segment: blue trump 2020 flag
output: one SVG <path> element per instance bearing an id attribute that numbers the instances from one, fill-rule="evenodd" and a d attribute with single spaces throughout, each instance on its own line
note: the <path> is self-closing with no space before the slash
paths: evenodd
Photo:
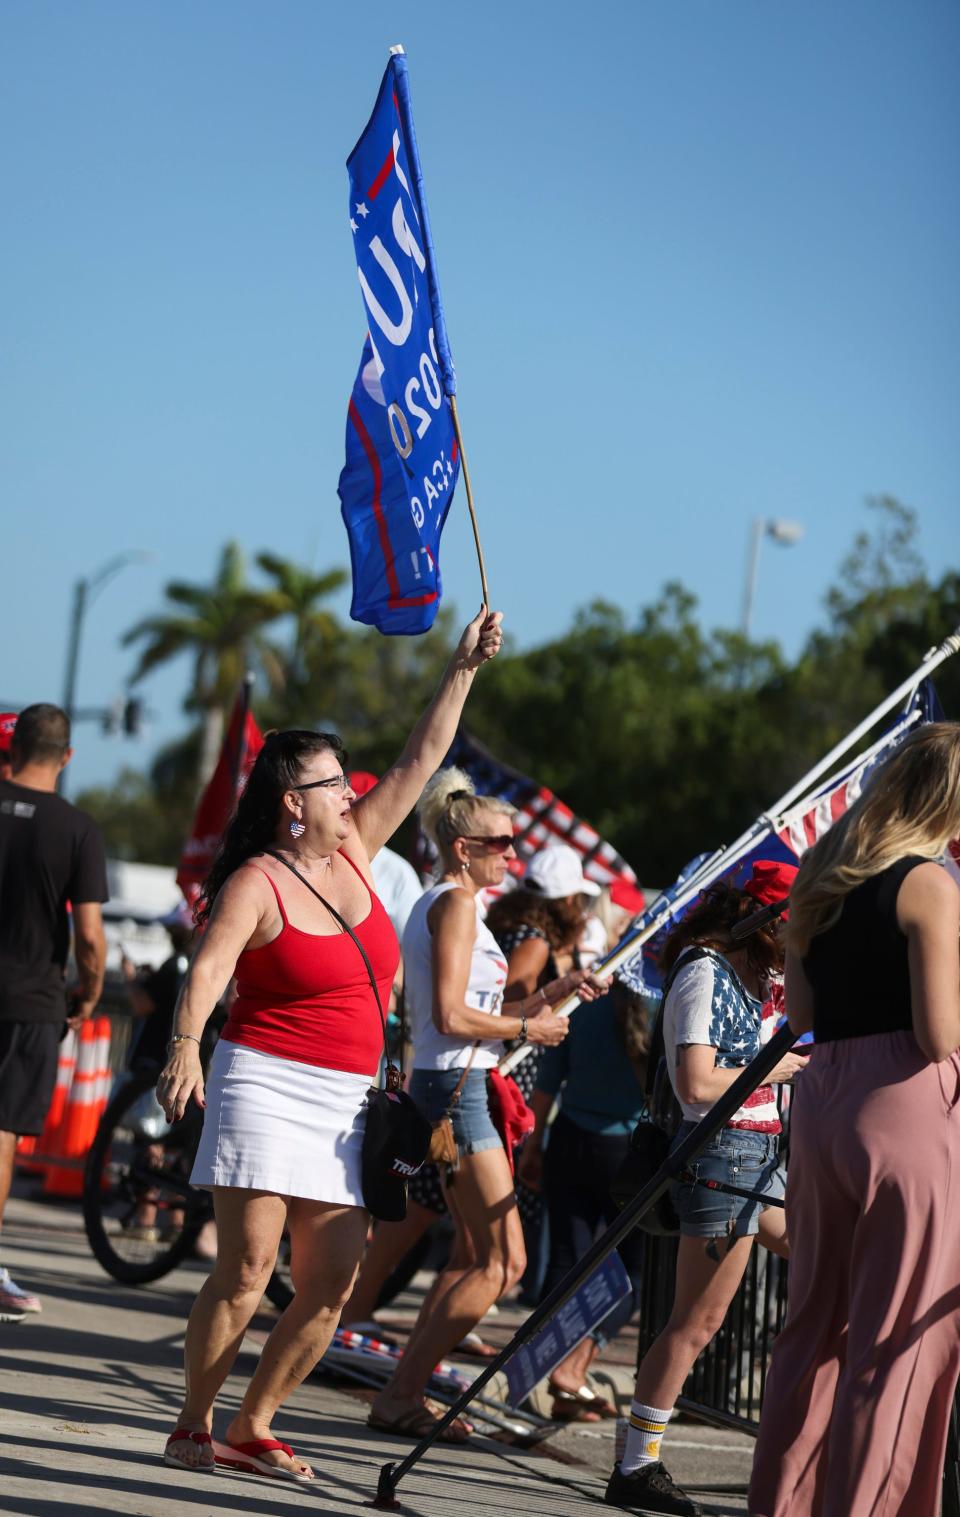
<path id="1" fill-rule="evenodd" d="M 433 624 L 440 602 L 439 541 L 459 473 L 459 454 L 448 396 L 455 394 L 455 374 L 445 331 L 412 116 L 406 62 L 401 49 L 393 49 L 371 118 L 347 162 L 350 184 L 350 223 L 369 328 L 348 409 L 345 464 L 337 487 L 350 543 L 353 575 L 352 618 L 391 634 L 422 633 Z"/>

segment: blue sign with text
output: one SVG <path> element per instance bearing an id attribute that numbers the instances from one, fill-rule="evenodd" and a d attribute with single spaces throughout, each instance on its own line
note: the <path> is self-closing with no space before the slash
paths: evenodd
<path id="1" fill-rule="evenodd" d="M 564 1305 L 525 1346 L 519 1349 L 505 1367 L 511 1405 L 518 1405 L 539 1382 L 555 1368 L 588 1333 L 592 1331 L 631 1290 L 631 1284 L 619 1254 L 614 1250 L 587 1278 Z"/>

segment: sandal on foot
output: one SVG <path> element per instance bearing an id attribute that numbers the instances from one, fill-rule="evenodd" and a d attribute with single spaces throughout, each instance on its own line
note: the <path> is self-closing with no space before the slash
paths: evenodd
<path id="1" fill-rule="evenodd" d="M 425 1406 L 417 1405 L 407 1409 L 395 1417 L 384 1417 L 371 1411 L 366 1425 L 373 1430 L 420 1441 L 432 1432 L 440 1419 Z M 473 1425 L 458 1417 L 440 1434 L 437 1441 L 456 1444 L 465 1443 L 473 1431 Z"/>
<path id="2" fill-rule="evenodd" d="M 165 1464 L 177 1468 L 208 1473 L 215 1473 L 215 1462 L 190 1464 L 178 1458 L 170 1453 L 171 1446 L 177 1442 L 190 1441 L 199 1446 L 212 1445 L 213 1441 L 209 1433 L 201 1430 L 193 1430 L 183 1427 L 177 1427 L 167 1440 L 162 1457 Z"/>
<path id="3" fill-rule="evenodd" d="M 292 1459 L 296 1458 L 290 1445 L 272 1438 L 250 1440 L 239 1445 L 224 1443 L 214 1443 L 215 1460 L 217 1465 L 243 1473 L 256 1474 L 272 1478 L 278 1478 L 302 1484 L 314 1484 L 315 1477 L 306 1473 L 271 1463 L 258 1456 L 278 1449 Z"/>
<path id="4" fill-rule="evenodd" d="M 559 1388 L 553 1385 L 548 1386 L 554 1399 L 551 1414 L 552 1420 L 562 1422 L 577 1422 L 592 1423 L 617 1417 L 618 1413 L 616 1407 L 592 1390 L 588 1385 L 584 1384 L 575 1391 L 571 1391 Z"/>
<path id="5" fill-rule="evenodd" d="M 457 1344 L 455 1352 L 481 1359 L 489 1359 L 497 1357 L 500 1351 L 484 1341 L 477 1332 L 471 1331 Z"/>

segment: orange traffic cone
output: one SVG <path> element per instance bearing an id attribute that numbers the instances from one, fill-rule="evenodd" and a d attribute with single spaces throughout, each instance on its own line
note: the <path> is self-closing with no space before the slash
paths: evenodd
<path id="1" fill-rule="evenodd" d="M 95 1096 L 91 1113 L 91 1124 L 88 1147 L 92 1144 L 102 1115 L 108 1102 L 112 1080 L 110 1064 L 111 1024 L 108 1015 L 103 1015 L 97 1019 L 98 1043 L 97 1065 L 99 1077 L 95 1089 Z"/>
<path id="2" fill-rule="evenodd" d="M 56 1135 L 56 1151 L 51 1157 L 73 1161 L 69 1168 L 52 1165 L 48 1167 L 43 1189 L 46 1195 L 80 1197 L 83 1187 L 83 1171 L 81 1162 L 90 1146 L 95 1128 L 91 1128 L 91 1116 L 95 1108 L 96 1093 L 100 1080 L 100 1071 L 97 1064 L 99 1041 L 96 1024 L 89 1019 L 81 1025 L 79 1032 L 79 1046 L 73 1079 L 68 1092 L 62 1124 Z"/>
<path id="3" fill-rule="evenodd" d="M 77 1041 L 75 1032 L 71 1029 L 67 1031 L 60 1045 L 56 1082 L 54 1092 L 41 1135 L 35 1140 L 31 1151 L 33 1158 L 19 1158 L 24 1148 L 18 1149 L 18 1161 L 22 1169 L 29 1172 L 42 1173 L 47 1166 L 42 1161 L 43 1156 L 59 1154 L 57 1143 L 59 1131 L 63 1123 L 68 1095 L 75 1069 Z"/>

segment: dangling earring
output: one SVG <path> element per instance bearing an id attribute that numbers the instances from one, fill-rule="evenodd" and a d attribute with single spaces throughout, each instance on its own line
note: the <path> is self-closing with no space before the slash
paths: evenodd
<path id="1" fill-rule="evenodd" d="M 298 840 L 304 833 L 306 829 L 304 823 L 296 818 L 292 818 L 289 824 L 289 830 L 293 839 Z"/>

